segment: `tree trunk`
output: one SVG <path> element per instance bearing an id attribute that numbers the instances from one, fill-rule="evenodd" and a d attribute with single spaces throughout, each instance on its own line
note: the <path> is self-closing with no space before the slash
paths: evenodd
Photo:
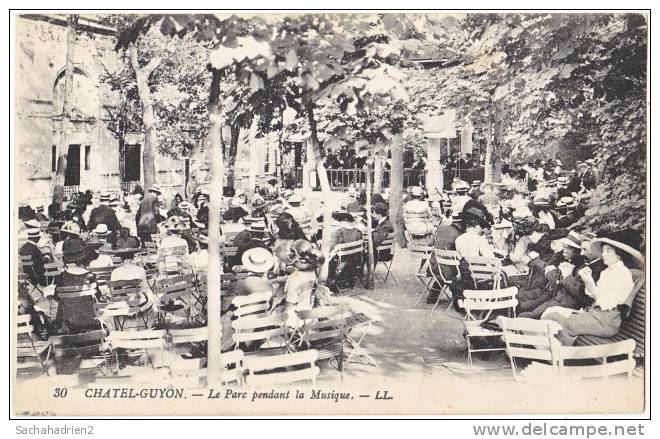
<path id="1" fill-rule="evenodd" d="M 392 140 L 391 147 L 392 163 L 390 173 L 390 189 L 389 212 L 389 216 L 395 231 L 395 240 L 402 249 L 406 246 L 405 238 L 403 232 L 403 222 L 401 214 L 402 209 L 403 187 L 403 148 L 402 135 L 397 133 Z"/>
<path id="2" fill-rule="evenodd" d="M 366 178 L 366 208 L 368 248 L 367 246 L 368 253 L 367 276 L 367 289 L 373 289 L 374 285 L 374 279 L 373 275 L 374 267 L 374 253 L 372 231 L 371 201 L 371 173 L 368 165 L 367 167 Z"/>
<path id="3" fill-rule="evenodd" d="M 374 171 L 373 192 L 374 194 L 382 192 L 383 186 L 383 180 L 384 160 L 379 157 L 374 157 Z"/>
<path id="4" fill-rule="evenodd" d="M 250 127 L 249 135 L 248 139 L 249 145 L 248 144 L 249 152 L 248 179 L 248 191 L 253 194 L 256 186 L 257 176 L 260 172 L 259 168 L 260 162 L 258 159 L 258 142 L 262 141 L 257 139 L 258 128 L 259 124 L 259 116 L 256 114 Z"/>
<path id="5" fill-rule="evenodd" d="M 68 144 L 68 136 L 71 129 L 71 110 L 73 102 L 73 90 L 74 62 L 76 39 L 76 31 L 78 20 L 78 15 L 69 15 L 67 19 L 67 38 L 65 72 L 65 92 L 63 98 L 63 105 L 61 119 L 59 129 L 58 156 L 55 180 L 52 202 L 58 205 L 61 210 L 63 204 L 65 176 L 67 166 Z"/>
<path id="6" fill-rule="evenodd" d="M 331 191 L 326 170 L 323 163 L 320 143 L 318 139 L 317 124 L 315 119 L 313 110 L 314 104 L 309 101 L 306 105 L 307 114 L 310 127 L 310 138 L 309 140 L 312 144 L 312 150 L 314 154 L 315 165 L 321 187 L 322 197 L 324 201 L 323 209 L 322 242 L 321 247 L 323 252 L 327 255 L 330 250 L 328 246 L 330 238 L 330 229 L 332 209 L 329 201 L 331 197 Z M 327 273 L 329 261 L 327 256 L 319 277 L 323 279 L 327 279 Z"/>
<path id="7" fill-rule="evenodd" d="M 221 311 L 221 272 L 220 239 L 220 212 L 223 193 L 223 157 L 220 137 L 221 133 L 221 104 L 219 96 L 219 88 L 221 77 L 221 72 L 213 68 L 209 104 L 209 115 L 210 125 L 209 129 L 210 143 L 211 179 L 210 192 L 208 238 L 207 295 L 207 315 L 208 337 L 207 359 L 208 377 L 207 384 L 210 388 L 214 384 L 219 383 L 222 374 L 221 357 L 221 347 L 222 329 L 220 317 Z"/>
<path id="8" fill-rule="evenodd" d="M 151 93 L 149 87 L 148 81 L 151 74 L 160 63 L 161 58 L 152 58 L 147 65 L 141 68 L 138 62 L 137 46 L 132 42 L 129 46 L 131 64 L 136 76 L 136 82 L 140 99 L 143 106 L 143 119 L 144 137 L 142 157 L 143 162 L 144 185 L 146 190 L 156 183 L 155 158 L 155 149 L 158 143 L 155 128 L 155 118 Z"/>
<path id="9" fill-rule="evenodd" d="M 487 182 L 497 183 L 501 181 L 501 168 L 500 145 L 502 140 L 503 128 L 503 113 L 497 104 L 491 98 L 489 108 L 489 134 L 487 138 L 485 161 L 485 172 L 484 181 Z"/>
<path id="10" fill-rule="evenodd" d="M 226 165 L 227 185 L 228 187 L 233 189 L 235 185 L 235 165 L 237 153 L 238 144 L 241 130 L 237 123 L 229 127 L 231 132 L 228 151 L 227 152 L 226 159 L 227 167 Z"/>

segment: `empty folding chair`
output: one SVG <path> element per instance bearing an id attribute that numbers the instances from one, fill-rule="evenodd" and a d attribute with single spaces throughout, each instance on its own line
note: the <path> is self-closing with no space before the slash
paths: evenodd
<path id="1" fill-rule="evenodd" d="M 466 330 L 465 334 L 468 350 L 468 364 L 472 366 L 472 352 L 505 351 L 505 347 L 490 348 L 490 347 L 476 349 L 472 346 L 471 339 L 478 337 L 487 339 L 494 338 L 500 338 L 502 334 L 502 330 L 491 327 L 486 327 L 484 324 L 505 312 L 511 317 L 515 317 L 515 309 L 518 303 L 516 297 L 518 290 L 516 286 L 503 289 L 487 290 L 463 290 L 464 298 L 459 300 L 459 304 L 466 312 L 463 322 Z"/>
<path id="2" fill-rule="evenodd" d="M 186 317 L 187 322 L 190 323 L 192 308 L 192 297 L 195 290 L 195 280 L 193 274 L 185 274 L 166 277 L 157 280 L 155 284 L 155 290 L 157 297 L 157 303 L 159 322 L 165 324 L 167 314 L 175 314 L 176 312 L 183 311 Z"/>
<path id="3" fill-rule="evenodd" d="M 394 257 L 394 233 L 389 233 L 386 237 L 374 250 L 375 254 L 374 261 L 375 264 L 374 269 L 374 277 L 380 284 L 380 281 L 376 274 L 376 269 L 381 265 L 385 268 L 386 272 L 383 284 L 385 284 L 390 276 L 398 288 L 397 280 L 391 270 Z"/>
<path id="4" fill-rule="evenodd" d="M 17 325 L 17 375 L 31 374 L 35 369 L 42 374 L 47 372 L 47 365 L 50 354 L 51 344 L 47 341 L 42 341 L 33 336 L 33 327 L 30 323 L 31 317 L 29 314 L 17 315 L 16 321 Z M 36 359 L 37 367 L 31 367 Z"/>
<path id="5" fill-rule="evenodd" d="M 98 329 L 76 334 L 51 336 L 50 341 L 55 362 L 57 374 L 74 374 L 88 372 L 95 372 L 100 365 L 105 369 L 108 365 L 106 335 L 106 330 Z"/>
<path id="6" fill-rule="evenodd" d="M 187 246 L 178 247 L 160 248 L 157 255 L 158 259 L 157 265 L 160 273 L 183 274 L 191 272 L 191 268 L 184 259 L 188 254 L 188 250 Z"/>
<path id="7" fill-rule="evenodd" d="M 510 359 L 513 375 L 516 380 L 520 380 L 522 368 L 518 365 L 517 359 L 522 359 L 525 363 L 534 362 L 541 362 L 542 365 L 547 367 L 550 373 L 556 374 L 555 365 L 553 360 L 552 345 L 556 335 L 561 328 L 557 322 L 546 320 L 538 320 L 526 318 L 511 318 L 500 316 L 497 321 L 502 330 L 502 339 L 505 344 L 507 354 Z"/>
<path id="8" fill-rule="evenodd" d="M 314 384 L 321 370 L 316 365 L 318 352 L 314 349 L 303 351 L 271 356 L 256 356 L 246 357 L 244 362 L 247 373 L 245 380 L 246 384 L 251 387 L 267 387 L 306 381 Z"/>
<path id="9" fill-rule="evenodd" d="M 120 365 L 120 353 L 127 359 L 138 357 L 138 360 L 146 356 L 151 368 L 156 369 L 152 356 L 154 350 L 160 353 L 160 363 L 162 366 L 164 349 L 166 343 L 164 330 L 140 330 L 138 331 L 112 331 L 107 338 L 114 353 L 115 358 L 116 372 L 119 373 Z"/>
<path id="10" fill-rule="evenodd" d="M 318 360 L 331 359 L 335 358 L 337 362 L 337 367 L 341 372 L 343 368 L 344 344 L 346 314 L 341 305 L 332 305 L 319 307 L 309 310 L 302 310 L 297 312 L 297 316 L 304 322 L 299 332 L 301 338 L 296 342 L 299 347 L 304 345 L 308 349 L 314 349 L 318 351 Z"/>
<path id="11" fill-rule="evenodd" d="M 429 268 L 430 259 L 433 249 L 433 247 L 426 245 L 418 245 L 414 244 L 408 246 L 410 256 L 413 260 L 413 265 L 418 267 L 415 275 L 425 288 L 418 299 L 419 302 L 429 291 L 432 281 L 433 283 L 433 277 L 430 273 Z"/>
<path id="12" fill-rule="evenodd" d="M 636 345 L 635 340 L 628 339 L 618 342 L 588 346 L 562 346 L 557 340 L 553 345 L 553 352 L 557 363 L 559 376 L 570 379 L 607 378 L 618 375 L 626 375 L 630 380 L 636 365 L 633 355 Z"/>

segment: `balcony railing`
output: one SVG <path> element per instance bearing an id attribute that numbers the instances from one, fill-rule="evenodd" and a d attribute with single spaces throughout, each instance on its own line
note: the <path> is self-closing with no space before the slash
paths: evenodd
<path id="1" fill-rule="evenodd" d="M 345 190 L 351 186 L 362 188 L 366 186 L 366 169 L 339 169 L 327 169 L 328 180 L 332 190 Z M 477 168 L 457 169 L 444 169 L 444 185 L 446 189 L 450 188 L 452 180 L 456 177 L 469 182 L 476 180 L 484 181 L 484 167 Z M 423 169 L 404 168 L 404 176 L 403 187 L 424 185 L 425 181 L 426 171 Z M 303 172 L 302 168 L 296 168 L 295 175 L 297 187 L 302 187 L 303 183 Z M 390 183 L 390 170 L 386 169 L 383 172 L 383 187 L 388 187 Z M 318 187 L 318 179 L 315 174 L 315 171 L 309 171 L 317 180 L 312 186 Z M 371 176 L 373 182 L 374 171 L 371 169 Z"/>

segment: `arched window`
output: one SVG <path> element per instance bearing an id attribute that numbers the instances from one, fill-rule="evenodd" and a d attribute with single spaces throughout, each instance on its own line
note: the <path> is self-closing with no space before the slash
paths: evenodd
<path id="1" fill-rule="evenodd" d="M 98 87 L 97 83 L 89 77 L 90 76 L 81 69 L 75 66 L 74 70 L 73 93 L 73 100 L 72 104 L 73 114 L 77 114 L 83 117 L 98 117 L 99 108 Z M 56 78 L 53 89 L 53 105 L 55 114 L 61 114 L 63 110 L 63 104 L 65 92 L 65 70 L 62 69 Z"/>

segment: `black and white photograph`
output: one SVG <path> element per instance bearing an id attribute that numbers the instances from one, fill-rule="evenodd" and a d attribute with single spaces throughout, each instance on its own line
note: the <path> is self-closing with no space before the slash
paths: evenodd
<path id="1" fill-rule="evenodd" d="M 647 305 L 649 137 L 650 11 L 477 11 L 303 11 L 23 11 L 10 11 L 11 77 L 9 301 L 11 402 L 15 416 L 383 416 L 624 414 L 633 417 L 648 409 L 650 309 Z"/>

